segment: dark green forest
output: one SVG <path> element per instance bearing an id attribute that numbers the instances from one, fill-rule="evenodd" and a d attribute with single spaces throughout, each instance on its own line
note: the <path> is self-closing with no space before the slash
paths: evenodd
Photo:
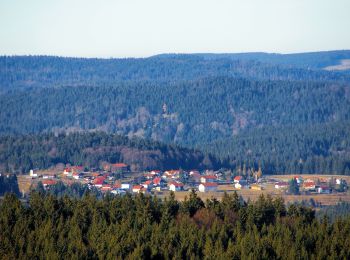
<path id="1" fill-rule="evenodd" d="M 0 136 L 0 170 L 4 172 L 19 173 L 26 173 L 31 169 L 40 169 L 49 168 L 59 164 L 81 165 L 90 168 L 100 168 L 101 162 L 124 162 L 131 166 L 132 170 L 171 169 L 214 169 L 227 168 L 235 170 L 244 166 L 254 168 L 262 167 L 263 174 L 286 173 L 307 173 L 350 174 L 349 146 L 350 130 L 346 122 L 336 124 L 315 126 L 305 133 L 302 128 L 297 127 L 290 129 L 268 129 L 252 130 L 236 138 L 222 140 L 201 146 L 196 150 L 173 145 L 168 145 L 158 142 L 140 138 L 129 138 L 119 135 L 102 132 L 59 134 L 45 134 L 10 136 Z M 270 138 L 272 132 L 274 137 Z M 289 149 L 285 148 L 286 144 Z"/>
<path id="2" fill-rule="evenodd" d="M 350 203 L 348 202 L 339 202 L 338 204 L 325 207 L 318 211 L 316 216 L 320 219 L 324 218 L 326 215 L 328 219 L 329 218 L 330 221 L 335 221 L 337 218 L 342 217 L 350 217 Z"/>
<path id="3" fill-rule="evenodd" d="M 80 165 L 89 168 L 99 168 L 102 162 L 107 162 L 111 163 L 122 162 L 126 163 L 130 166 L 131 170 L 147 170 L 158 169 L 162 170 L 173 169 L 216 169 L 227 166 L 213 156 L 192 149 L 184 148 L 172 145 L 166 145 L 158 142 L 137 138 L 130 139 L 126 137 L 114 134 L 109 134 L 102 132 L 94 132 L 90 133 L 80 133 L 62 134 L 56 135 L 52 134 L 48 134 L 0 137 L 0 171 L 16 173 L 28 173 L 30 169 L 40 168 L 41 169 L 52 167 L 58 164 L 65 164 Z"/>
<path id="4" fill-rule="evenodd" d="M 265 173 L 328 173 L 349 174 L 350 154 L 349 140 L 350 118 L 350 71 L 337 72 L 322 70 L 326 66 L 338 64 L 340 60 L 350 58 L 349 50 L 287 55 L 259 53 L 227 54 L 160 55 L 141 59 L 97 59 L 65 58 L 45 56 L 28 56 L 0 57 L 0 136 L 46 133 L 60 133 L 82 131 L 98 131 L 148 139 L 189 148 L 201 149 L 220 158 L 223 164 L 235 167 L 243 164 L 255 166 L 263 165 Z M 85 163 L 85 159 L 69 159 L 69 161 Z M 38 162 L 32 165 L 46 165 Z M 23 164 L 31 165 L 28 160 Z M 3 166 L 7 161 L 0 161 Z"/>
<path id="5" fill-rule="evenodd" d="M 29 204 L 22 204 L 15 195 L 7 194 L 1 202 L 0 209 L 0 255 L 6 259 L 159 259 L 348 259 L 350 255 L 350 218 L 337 219 L 331 223 L 326 216 L 319 220 L 315 217 L 315 212 L 309 208 L 298 205 L 292 205 L 286 208 L 282 199 L 261 196 L 256 202 L 243 202 L 237 194 L 225 195 L 221 202 L 214 199 L 203 202 L 193 191 L 184 202 L 176 202 L 173 194 L 163 202 L 155 197 L 141 195 L 117 197 L 105 196 L 101 201 L 88 194 L 81 199 L 76 199 L 65 196 L 59 198 L 34 192 L 30 196 Z"/>
<path id="6" fill-rule="evenodd" d="M 330 124 L 316 124 L 308 128 L 299 126 L 289 127 L 269 127 L 249 130 L 236 137 L 224 139 L 200 146 L 201 150 L 213 153 L 223 160 L 229 157 L 231 163 L 241 167 L 244 164 L 248 166 L 252 165 L 256 167 L 260 164 L 266 173 L 316 173 L 321 174 L 325 173 L 350 175 L 350 125 L 349 121 Z"/>
<path id="7" fill-rule="evenodd" d="M 0 174 L 0 196 L 4 196 L 7 193 L 12 193 L 16 195 L 20 195 L 19 189 L 18 187 L 17 176 L 12 174 L 10 175 L 6 175 Z"/>

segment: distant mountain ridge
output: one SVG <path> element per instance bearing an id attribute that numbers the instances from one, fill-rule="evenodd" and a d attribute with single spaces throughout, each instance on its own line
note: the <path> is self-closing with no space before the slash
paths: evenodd
<path id="1" fill-rule="evenodd" d="M 328 51 L 310 52 L 287 54 L 274 53 L 258 52 L 236 53 L 200 53 L 188 54 L 191 55 L 196 55 L 208 59 L 212 60 L 226 58 L 236 60 L 256 61 L 278 65 L 286 65 L 303 68 L 318 69 L 324 69 L 325 67 L 339 64 L 341 60 L 350 58 L 350 50 L 336 50 L 332 51 Z M 178 54 L 161 54 L 153 57 L 173 57 Z"/>
<path id="2" fill-rule="evenodd" d="M 0 92 L 21 88 L 35 87 L 90 86 L 112 85 L 122 82 L 146 81 L 157 82 L 168 82 L 194 80 L 201 78 L 222 76 L 229 77 L 248 78 L 266 80 L 305 80 L 350 81 L 350 73 L 327 71 L 323 71 L 325 67 L 338 64 L 344 59 L 350 59 L 350 51 L 336 51 L 332 52 L 324 52 L 300 54 L 277 54 L 255 53 L 229 54 L 166 54 L 154 56 L 149 58 L 107 59 L 81 58 L 68 58 L 48 56 L 0 56 Z"/>

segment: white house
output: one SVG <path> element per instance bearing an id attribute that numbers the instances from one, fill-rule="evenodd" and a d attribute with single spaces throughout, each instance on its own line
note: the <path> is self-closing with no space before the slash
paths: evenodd
<path id="1" fill-rule="evenodd" d="M 278 189 L 287 189 L 289 186 L 290 185 L 286 182 L 278 182 L 275 184 L 275 188 Z"/>
<path id="2" fill-rule="evenodd" d="M 130 184 L 124 183 L 121 184 L 121 189 L 124 190 L 130 190 Z"/>
<path id="3" fill-rule="evenodd" d="M 30 177 L 38 177 L 38 175 L 36 172 L 35 174 L 33 170 L 30 170 L 30 175 L 29 173 Z"/>
<path id="4" fill-rule="evenodd" d="M 330 194 L 331 192 L 331 191 L 330 187 L 326 186 L 321 186 L 317 188 L 317 192 L 321 194 L 321 193 L 324 194 Z"/>
<path id="5" fill-rule="evenodd" d="M 183 184 L 178 182 L 172 182 L 169 186 L 169 190 L 173 191 L 176 192 L 174 191 L 179 191 L 183 190 Z"/>
<path id="6" fill-rule="evenodd" d="M 299 186 L 303 181 L 302 177 L 300 176 L 295 176 L 294 178 L 296 181 Z"/>
<path id="7" fill-rule="evenodd" d="M 238 176 L 234 177 L 234 183 L 238 183 L 242 181 L 243 179 L 243 177 L 241 176 Z"/>
<path id="8" fill-rule="evenodd" d="M 42 178 L 45 179 L 52 179 L 55 177 L 51 175 L 43 175 Z"/>
<path id="9" fill-rule="evenodd" d="M 111 191 L 112 194 L 117 195 L 125 195 L 126 193 L 126 191 L 122 189 L 115 189 Z"/>
<path id="10" fill-rule="evenodd" d="M 217 190 L 218 184 L 216 183 L 201 183 L 198 188 L 199 191 L 202 192 L 216 191 Z"/>
<path id="11" fill-rule="evenodd" d="M 132 192 L 137 193 L 141 192 L 141 191 L 143 187 L 142 185 L 135 185 L 134 187 L 133 185 Z"/>
<path id="12" fill-rule="evenodd" d="M 234 183 L 234 187 L 237 189 L 241 189 L 248 186 L 247 181 L 241 178 L 238 179 L 240 180 L 235 180 Z M 240 177 L 242 176 L 238 176 L 236 177 Z"/>
<path id="13" fill-rule="evenodd" d="M 74 179 L 78 180 L 79 178 L 80 180 L 80 176 L 81 177 L 79 173 L 73 173 L 72 175 Z"/>
<path id="14" fill-rule="evenodd" d="M 203 183 L 212 183 L 217 181 L 217 177 L 213 175 L 205 175 L 207 176 L 202 176 L 200 179 L 202 184 Z"/>

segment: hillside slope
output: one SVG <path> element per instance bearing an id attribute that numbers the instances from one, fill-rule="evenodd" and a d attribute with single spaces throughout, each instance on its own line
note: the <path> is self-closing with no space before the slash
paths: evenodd
<path id="1" fill-rule="evenodd" d="M 31 169 L 37 168 L 42 169 L 54 166 L 57 164 L 64 164 L 81 165 L 87 167 L 98 168 L 102 162 L 110 162 L 108 163 L 122 162 L 127 163 L 134 170 L 161 169 L 159 170 L 174 169 L 207 169 L 220 168 L 228 165 L 223 164 L 213 156 L 204 154 L 198 151 L 141 139 L 131 139 L 118 135 L 97 132 L 93 133 L 74 133 L 67 135 L 58 135 L 48 134 L 17 136 L 6 136 L 0 137 L 0 172 L 26 173 Z"/>
<path id="2" fill-rule="evenodd" d="M 265 173 L 294 173 L 343 174 L 350 175 L 350 121 L 324 124 L 316 124 L 309 127 L 300 126 L 288 127 L 269 127 L 257 129 L 252 129 L 232 138 L 226 138 L 199 146 L 201 150 L 214 154 L 223 159 L 230 158 L 231 164 L 243 168 L 243 164 L 247 167 L 260 165 L 263 169 Z"/>
<path id="3" fill-rule="evenodd" d="M 91 59 L 46 57 L 0 57 L 0 135 L 52 132 L 98 131 L 155 140 L 166 143 L 175 143 L 189 148 L 200 147 L 212 152 L 238 165 L 250 160 L 252 164 L 266 163 L 267 172 L 305 171 L 320 172 L 320 165 L 328 165 L 323 168 L 340 173 L 348 172 L 349 153 L 342 155 L 340 163 L 335 153 L 320 154 L 305 147 L 305 157 L 301 156 L 300 144 L 334 139 L 337 145 L 346 138 L 347 131 L 340 131 L 340 139 L 336 135 L 339 126 L 345 130 L 350 128 L 350 73 L 325 71 L 323 67 L 335 65 L 342 59 L 348 58 L 349 51 L 325 52 L 286 55 L 259 53 L 237 54 L 204 54 L 182 55 L 166 54 L 143 59 Z M 236 140 L 245 140 L 248 135 L 254 135 L 254 150 L 264 150 L 265 156 L 249 156 L 245 154 L 246 144 Z M 317 155 L 317 162 L 303 168 L 292 166 L 300 159 L 313 158 Z M 281 132 L 284 133 L 278 142 L 279 153 L 272 153 L 268 142 Z M 328 133 L 322 133 L 321 138 L 314 129 L 316 125 L 320 129 L 326 129 Z M 350 147 L 349 143 L 345 141 L 345 152 Z M 299 138 L 289 139 L 295 134 Z"/>
<path id="4" fill-rule="evenodd" d="M 44 131 L 75 130 L 101 130 L 109 132 L 115 132 L 123 135 L 144 137 L 164 142 L 174 142 L 184 145 L 194 145 L 208 142 L 225 137 L 231 137 L 247 129 L 259 127 L 274 126 L 312 125 L 310 124 L 337 122 L 350 119 L 350 86 L 345 84 L 317 82 L 259 81 L 221 77 L 178 83 L 159 84 L 155 83 L 142 83 L 118 84 L 114 86 L 88 87 L 41 88 L 28 91 L 18 91 L 6 94 L 0 95 L 0 102 L 2 106 L 0 113 L 0 133 L 6 134 L 17 133 L 36 133 Z"/>

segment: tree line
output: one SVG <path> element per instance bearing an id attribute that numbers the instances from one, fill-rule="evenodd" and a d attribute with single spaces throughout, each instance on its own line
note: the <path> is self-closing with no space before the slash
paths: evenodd
<path id="1" fill-rule="evenodd" d="M 313 210 L 300 205 L 292 205 L 286 208 L 282 199 L 260 196 L 256 202 L 243 202 L 236 193 L 231 195 L 225 194 L 221 202 L 215 199 L 211 199 L 204 202 L 193 192 L 182 202 L 175 201 L 173 193 L 163 201 L 157 198 L 140 194 L 136 196 L 106 196 L 100 200 L 87 194 L 82 199 L 76 199 L 65 196 L 58 198 L 51 195 L 44 195 L 37 192 L 33 192 L 27 205 L 22 204 L 13 194 L 7 194 L 0 204 L 0 254 L 3 258 L 18 259 L 46 258 L 53 259 L 136 259 L 260 259 L 348 259 L 350 255 L 350 217 L 330 221 L 325 217 L 318 221 Z"/>

